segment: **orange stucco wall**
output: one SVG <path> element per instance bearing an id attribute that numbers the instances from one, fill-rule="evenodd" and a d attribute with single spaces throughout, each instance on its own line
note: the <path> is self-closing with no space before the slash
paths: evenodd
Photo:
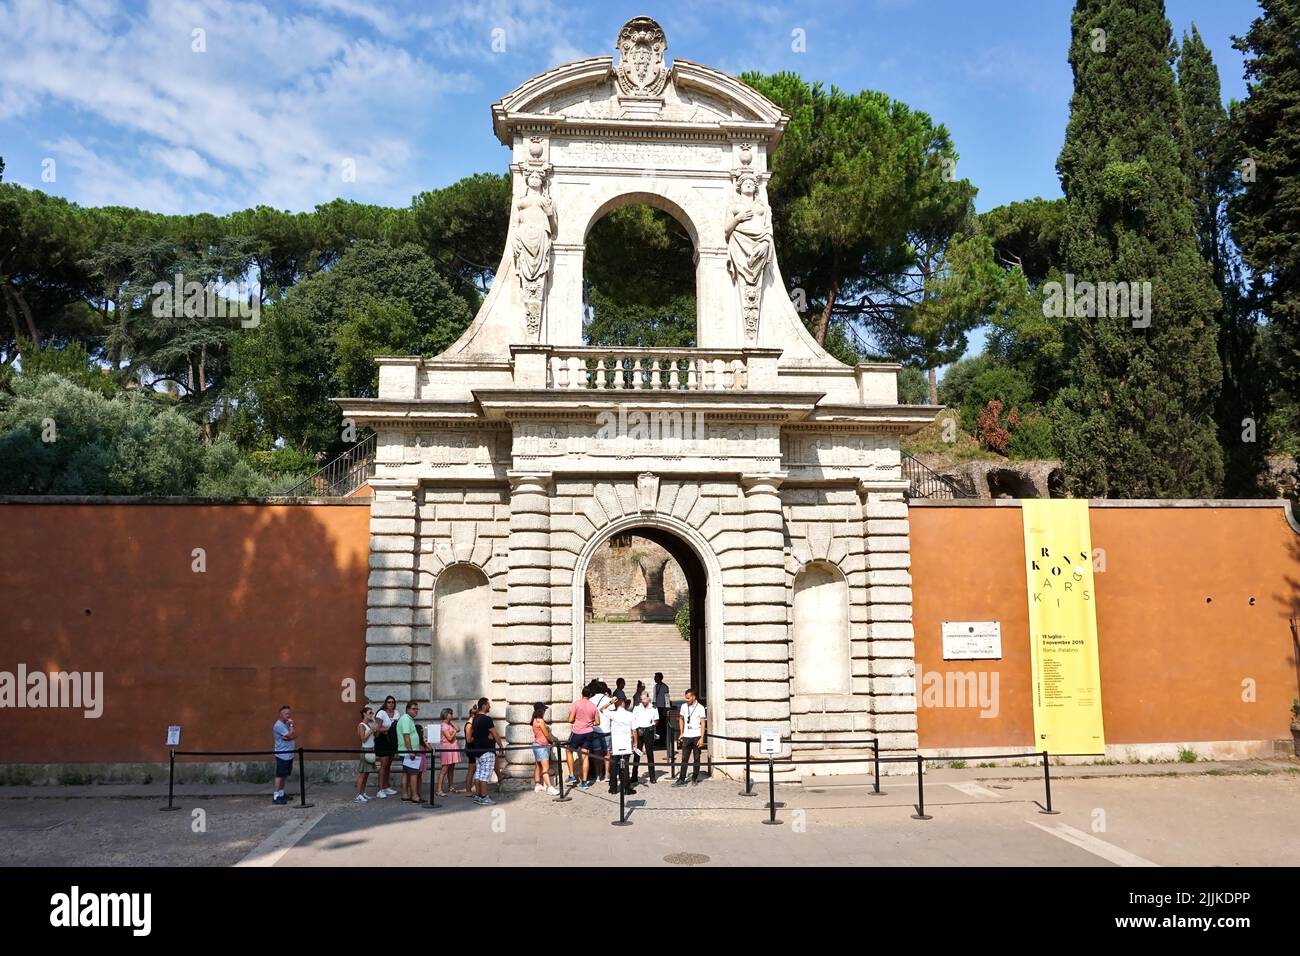
<path id="1" fill-rule="evenodd" d="M 1296 652 L 1288 619 L 1300 613 L 1300 539 L 1287 522 L 1281 507 L 1164 507 L 1110 505 L 1090 508 L 1092 544 L 1105 552 L 1106 570 L 1095 575 L 1104 727 L 1109 744 L 1278 739 L 1289 737 L 1290 702 L 1299 695 Z M 920 744 L 926 749 L 1033 745 L 1027 600 L 1020 507 L 924 505 L 910 508 L 917 664 L 924 672 L 953 670 L 997 673 L 1000 693 L 997 716 L 981 717 L 979 707 L 920 707 L 918 717 Z M 1001 661 L 943 661 L 940 624 L 946 620 L 1000 620 L 1004 655 Z"/>
<path id="2" fill-rule="evenodd" d="M 0 503 L 6 544 L 0 556 L 0 669 L 103 671 L 104 714 L 94 721 L 68 710 L 0 709 L 0 761 L 22 763 L 161 761 L 167 724 L 182 724 L 184 749 L 266 749 L 277 705 L 292 703 L 305 744 L 325 747 L 350 740 L 356 705 L 343 700 L 342 685 L 350 677 L 363 689 L 369 508 L 364 504 L 64 504 Z M 1105 732 L 1110 744 L 1287 738 L 1290 703 L 1300 693 L 1289 618 L 1300 613 L 1300 541 L 1278 507 L 1106 507 L 1091 509 L 1093 547 L 1105 549 L 1107 568 L 1096 579 Z M 919 709 L 922 748 L 1023 747 L 1033 743 L 1021 512 L 1018 507 L 916 506 L 910 512 L 917 663 L 923 673 L 943 670 L 940 624 L 945 620 L 1001 620 L 1004 658 L 993 662 L 952 662 L 962 670 L 998 674 L 998 715 L 980 718 L 978 706 Z M 195 548 L 204 548 L 206 572 L 192 570 Z M 1242 699 L 1246 679 L 1254 680 L 1255 703 Z"/>
<path id="3" fill-rule="evenodd" d="M 369 510 L 364 504 L 0 504 L 5 543 L 0 563 L 0 670 L 15 672 L 20 661 L 31 670 L 103 671 L 105 708 L 98 719 L 85 719 L 81 711 L 2 709 L 3 761 L 39 763 L 164 760 L 167 724 L 183 725 L 183 749 L 269 749 L 276 709 L 290 702 L 305 745 L 328 746 L 351 740 L 356 705 L 342 701 L 342 681 L 351 677 L 363 689 Z M 203 548 L 206 571 L 193 571 L 194 549 Z"/>

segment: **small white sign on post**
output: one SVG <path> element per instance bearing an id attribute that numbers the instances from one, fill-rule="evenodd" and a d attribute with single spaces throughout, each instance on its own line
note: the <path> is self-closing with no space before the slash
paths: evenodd
<path id="1" fill-rule="evenodd" d="M 781 749 L 781 734 L 779 729 L 763 729 L 760 733 L 760 755 L 769 756 L 779 756 Z"/>
<path id="2" fill-rule="evenodd" d="M 167 729 L 167 735 L 166 746 L 171 747 L 179 746 L 181 741 L 181 725 L 169 725 Z"/>
<path id="3" fill-rule="evenodd" d="M 1002 659 L 1000 626 L 1000 621 L 944 621 L 942 627 L 943 659 L 948 660 L 965 660 Z"/>

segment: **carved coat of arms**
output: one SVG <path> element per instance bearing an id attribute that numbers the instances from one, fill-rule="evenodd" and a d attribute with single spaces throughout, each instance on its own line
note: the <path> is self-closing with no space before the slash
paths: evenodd
<path id="1" fill-rule="evenodd" d="M 657 22 L 648 17 L 638 17 L 626 23 L 620 32 L 616 45 L 620 58 L 616 71 L 620 92 L 626 96 L 658 96 L 664 88 L 667 78 L 663 55 L 667 46 L 665 34 Z"/>

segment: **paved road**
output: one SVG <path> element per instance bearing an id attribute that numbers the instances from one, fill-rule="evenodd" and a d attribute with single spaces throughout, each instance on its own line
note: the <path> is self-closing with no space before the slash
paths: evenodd
<path id="1" fill-rule="evenodd" d="M 1042 781 L 999 777 L 979 771 L 937 772 L 926 778 L 926 808 L 932 820 L 914 821 L 915 785 L 911 780 L 886 780 L 886 795 L 873 797 L 869 788 L 818 783 L 778 788 L 780 826 L 763 826 L 765 796 L 740 797 L 733 781 L 707 781 L 695 788 L 643 787 L 629 803 L 631 827 L 611 827 L 618 814 L 617 799 L 596 790 L 575 793 L 565 805 L 531 792 L 502 794 L 496 807 L 482 808 L 455 794 L 438 811 L 390 800 L 354 805 L 345 786 L 316 786 L 311 810 L 272 807 L 264 796 L 200 796 L 196 790 L 181 793 L 182 811 L 162 814 L 155 799 L 17 797 L 0 789 L 0 854 L 8 865 L 326 865 L 589 864 L 602 858 L 665 865 L 680 853 L 702 855 L 710 865 L 1063 865 L 1067 866 L 1300 865 L 1300 837 L 1293 824 L 1300 807 L 1300 773 L 1284 768 L 1267 773 L 1205 774 L 1082 777 L 1057 781 L 1053 794 L 1058 816 L 1041 815 Z"/>

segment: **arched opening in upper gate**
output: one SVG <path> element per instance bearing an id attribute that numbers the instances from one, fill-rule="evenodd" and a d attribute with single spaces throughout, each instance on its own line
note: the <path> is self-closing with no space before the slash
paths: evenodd
<path id="1" fill-rule="evenodd" d="M 613 688 L 618 678 L 624 677 L 629 698 L 641 680 L 651 690 L 655 672 L 664 673 L 672 701 L 680 702 L 689 686 L 707 703 L 709 692 L 707 629 L 709 601 L 708 572 L 701 558 L 685 540 L 667 529 L 647 524 L 626 527 L 605 536 L 581 569 L 582 644 L 579 652 L 580 672 L 575 667 L 575 679 L 581 686 L 599 678 Z"/>
<path id="2" fill-rule="evenodd" d="M 675 204 L 654 193 L 634 193 L 619 196 L 597 208 L 586 230 L 583 263 L 583 340 L 585 345 L 640 348 L 694 348 L 698 343 L 697 320 L 697 235 L 687 214 Z"/>

